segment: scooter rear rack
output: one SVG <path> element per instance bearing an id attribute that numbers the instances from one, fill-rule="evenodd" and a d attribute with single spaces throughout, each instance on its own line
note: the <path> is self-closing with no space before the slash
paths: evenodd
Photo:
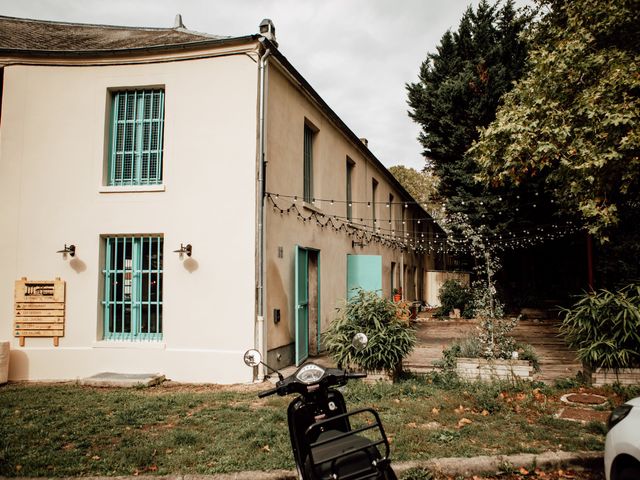
<path id="1" fill-rule="evenodd" d="M 318 471 L 318 467 L 325 464 L 330 464 L 330 476 L 324 477 L 328 480 L 360 480 L 380 478 L 380 473 L 389 463 L 390 446 L 377 411 L 370 408 L 366 408 L 331 417 L 310 426 L 305 433 L 305 438 L 307 442 L 311 467 L 314 471 Z M 370 413 L 376 421 L 365 426 L 352 430 L 337 433 L 329 438 L 309 442 L 310 438 L 318 438 L 327 426 L 327 431 L 334 432 L 336 421 L 344 419 L 346 424 L 350 425 L 349 418 L 365 413 Z M 367 467 L 340 476 L 336 470 L 337 463 L 340 459 L 344 459 L 358 452 L 363 452 L 368 455 L 372 448 L 376 451 L 375 457 Z M 350 437 L 354 437 L 361 432 L 377 429 L 380 435 L 380 439 L 376 441 L 363 437 L 357 437 L 359 441 L 345 442 Z M 351 445 L 347 449 L 335 454 L 323 456 L 320 447 L 333 445 L 338 446 L 342 443 Z M 384 445 L 384 456 L 380 457 L 379 445 Z"/>

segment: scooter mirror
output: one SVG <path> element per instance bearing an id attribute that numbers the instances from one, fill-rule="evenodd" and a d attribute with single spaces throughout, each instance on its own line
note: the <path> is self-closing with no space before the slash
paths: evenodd
<path id="1" fill-rule="evenodd" d="M 262 359 L 261 355 L 259 351 L 254 349 L 250 349 L 244 353 L 244 362 L 247 366 L 252 367 L 256 367 L 261 363 Z"/>
<path id="2" fill-rule="evenodd" d="M 366 334 L 365 334 L 361 332 L 354 335 L 354 336 L 352 340 L 352 344 L 358 351 L 363 350 L 366 346 L 368 342 L 368 338 Z"/>

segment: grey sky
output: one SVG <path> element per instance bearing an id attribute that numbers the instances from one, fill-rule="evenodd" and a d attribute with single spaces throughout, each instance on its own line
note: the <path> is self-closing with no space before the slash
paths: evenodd
<path id="1" fill-rule="evenodd" d="M 416 80 L 419 67 L 428 52 L 432 52 L 447 29 L 456 29 L 465 8 L 470 4 L 477 5 L 477 0 L 129 0 L 0 0 L 0 14 L 4 15 L 60 21 L 137 26 L 171 27 L 176 13 L 181 13 L 187 28 L 207 33 L 236 36 L 256 33 L 262 18 L 271 18 L 275 25 L 280 50 L 356 134 L 369 139 L 369 148 L 387 166 L 398 164 L 422 168 L 421 148 L 416 138 L 420 129 L 407 116 L 405 84 Z"/>

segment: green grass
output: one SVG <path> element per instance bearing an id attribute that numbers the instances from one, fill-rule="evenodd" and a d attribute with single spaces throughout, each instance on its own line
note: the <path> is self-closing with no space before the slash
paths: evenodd
<path id="1" fill-rule="evenodd" d="M 10 384 L 0 388 L 0 476 L 58 476 L 127 475 L 137 473 L 170 474 L 209 474 L 248 470 L 293 469 L 286 421 L 287 398 L 271 397 L 262 401 L 256 398 L 257 388 L 183 387 L 162 386 L 149 389 L 98 389 L 73 385 Z M 417 460 L 446 456 L 470 456 L 482 454 L 507 454 L 553 450 L 598 450 L 603 448 L 604 428 L 593 424 L 582 425 L 553 418 L 560 406 L 557 398 L 564 392 L 554 389 L 534 390 L 535 386 L 502 384 L 476 385 L 454 382 L 439 384 L 431 379 L 409 379 L 394 385 L 382 384 L 373 386 L 355 383 L 344 391 L 351 409 L 373 405 L 380 412 L 386 430 L 392 441 L 392 458 L 396 460 Z"/>

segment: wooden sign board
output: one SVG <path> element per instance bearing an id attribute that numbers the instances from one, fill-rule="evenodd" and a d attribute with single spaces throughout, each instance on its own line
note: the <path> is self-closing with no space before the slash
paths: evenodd
<path id="1" fill-rule="evenodd" d="M 14 335 L 20 338 L 20 346 L 25 346 L 25 337 L 52 337 L 55 346 L 59 345 L 59 338 L 64 336 L 65 314 L 65 282 L 59 279 L 48 281 L 36 281 L 23 278 L 15 282 Z"/>

